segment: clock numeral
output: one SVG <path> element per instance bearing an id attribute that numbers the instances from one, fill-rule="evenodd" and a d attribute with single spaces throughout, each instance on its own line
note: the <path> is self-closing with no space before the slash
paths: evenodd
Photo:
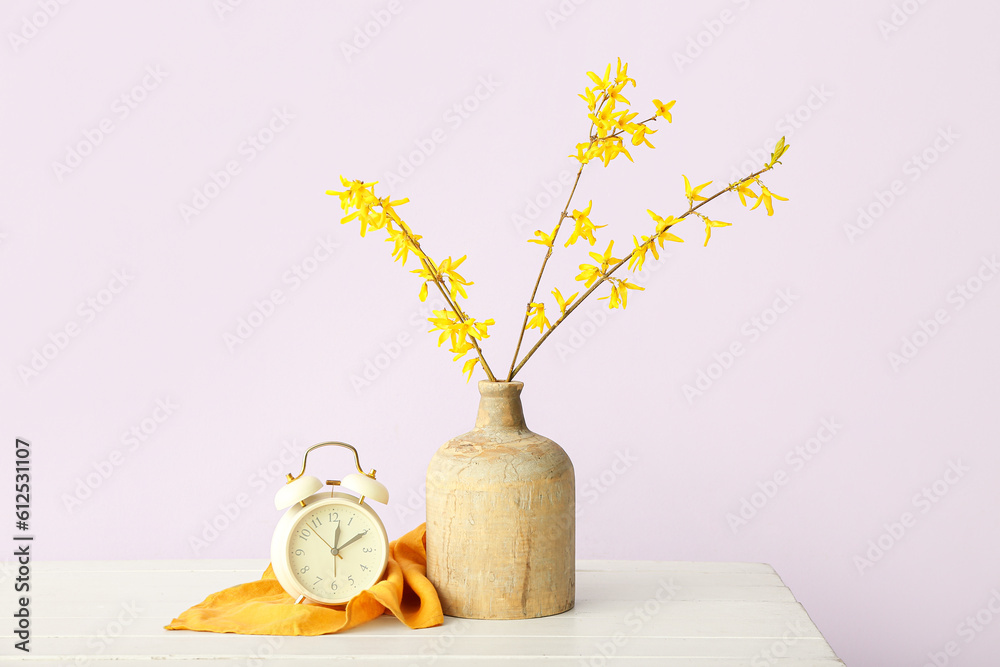
<path id="1" fill-rule="evenodd" d="M 338 587 L 336 580 L 335 580 L 331 582 L 331 590 L 334 592 L 336 592 Z"/>
<path id="2" fill-rule="evenodd" d="M 351 586 L 355 586 L 355 581 L 354 583 L 353 575 L 349 575 L 348 578 L 349 583 L 350 581 Z"/>
<path id="3" fill-rule="evenodd" d="M 374 548 L 370 547 L 365 547 L 361 550 L 365 553 L 372 553 L 374 550 Z"/>
<path id="4" fill-rule="evenodd" d="M 349 521 L 348 520 L 348 525 L 350 525 L 353 520 L 354 516 L 353 515 Z"/>
<path id="5" fill-rule="evenodd" d="M 331 522 L 339 522 L 339 516 L 337 512 L 331 512 L 330 511 L 328 520 Z"/>
<path id="6" fill-rule="evenodd" d="M 300 556 L 304 555 L 305 551 L 301 549 L 297 549 L 293 552 L 296 556 Z"/>
<path id="7" fill-rule="evenodd" d="M 366 565 L 362 564 L 361 563 L 360 568 L 364 571 L 369 571 L 369 569 Z"/>
<path id="8" fill-rule="evenodd" d="M 298 570 L 300 571 L 300 573 L 304 574 L 310 570 L 310 567 L 307 565 Z"/>
<path id="9" fill-rule="evenodd" d="M 320 577 L 317 577 L 315 583 L 314 581 L 313 587 L 314 587 L 324 580 Z"/>
<path id="10" fill-rule="evenodd" d="M 313 518 L 311 522 L 310 522 L 313 527 L 316 528 L 322 525 L 321 519 L 318 517 L 314 517 L 316 518 Z"/>
<path id="11" fill-rule="evenodd" d="M 312 533 L 309 529 L 305 528 L 303 528 L 299 533 L 300 538 L 304 540 L 307 540 L 312 534 Z"/>

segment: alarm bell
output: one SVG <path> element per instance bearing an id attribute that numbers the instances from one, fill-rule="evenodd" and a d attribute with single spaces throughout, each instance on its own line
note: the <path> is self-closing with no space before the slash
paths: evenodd
<path id="1" fill-rule="evenodd" d="M 275 500 L 275 505 L 277 510 L 283 510 L 295 504 L 304 500 L 318 491 L 323 487 L 323 483 L 317 478 L 313 476 L 303 476 L 291 480 L 276 493 Z"/>
<path id="2" fill-rule="evenodd" d="M 347 443 L 331 441 L 314 445 L 304 452 L 302 469 L 298 476 L 287 474 L 288 482 L 275 495 L 275 509 L 282 510 L 303 501 L 320 490 L 324 485 L 318 478 L 304 474 L 308 455 L 315 449 L 326 446 L 339 446 L 349 449 L 353 452 L 358 473 L 349 473 L 340 482 L 330 480 L 329 484 L 341 486 L 358 494 L 362 500 L 369 498 L 384 504 L 388 503 L 389 496 L 387 488 L 375 479 L 375 469 L 366 474 L 361 467 L 356 449 Z"/>
<path id="3" fill-rule="evenodd" d="M 361 496 L 372 499 L 384 504 L 388 503 L 389 496 L 387 488 L 375 479 L 364 474 L 352 473 L 345 476 L 339 485 L 354 492 Z"/>

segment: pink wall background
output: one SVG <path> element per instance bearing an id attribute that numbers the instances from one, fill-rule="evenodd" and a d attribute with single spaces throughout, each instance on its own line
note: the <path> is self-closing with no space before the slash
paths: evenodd
<path id="1" fill-rule="evenodd" d="M 331 437 L 354 442 L 394 495 L 383 516 L 393 537 L 422 521 L 421 483 L 427 461 L 439 444 L 472 426 L 478 396 L 423 324 L 417 280 L 392 263 L 380 237 L 360 239 L 325 192 L 339 176 L 384 180 L 440 127 L 445 138 L 391 192 L 413 200 L 403 211 L 435 257 L 468 254 L 464 274 L 475 282 L 467 308 L 498 322 L 484 347 L 493 367 L 506 367 L 542 251 L 524 242 L 536 228 L 551 229 L 561 207 L 545 196 L 575 164 L 567 155 L 586 133 L 584 74 L 622 55 L 640 86 L 627 94 L 642 111 L 653 97 L 677 100 L 673 122 L 651 138 L 658 149 L 584 172 L 576 203 L 594 199 L 593 218 L 621 248 L 649 227 L 645 209 L 684 210 L 682 176 L 725 183 L 784 132 L 792 148 L 767 184 L 785 197 L 772 217 L 742 209 L 732 196 L 709 209 L 734 227 L 716 230 L 708 249 L 694 221 L 677 228 L 688 241 L 648 272 L 625 314 L 588 303 L 543 348 L 521 374 L 528 425 L 565 446 L 577 469 L 579 558 L 760 561 L 772 563 L 849 665 L 925 664 L 951 641 L 960 649 L 949 665 L 986 665 L 1000 650 L 997 520 L 999 232 L 992 202 L 996 173 L 1000 9 L 992 3 L 724 1 L 712 3 L 586 2 L 430 3 L 209 2 L 65 4 L 17 0 L 3 5 L 0 251 L 0 410 L 4 443 L 32 441 L 34 547 L 42 559 L 265 558 L 277 514 L 270 498 L 306 446 Z M 281 300 L 241 344 L 228 346 L 225 337 L 276 291 Z M 582 249 L 551 264 L 548 276 L 567 292 Z M 334 476 L 349 469 L 346 455 L 318 455 L 315 474 Z M 703 371 L 718 377 L 690 402 L 682 392 Z M 746 350 L 725 369 L 710 367 L 736 341 Z M 35 375 L 23 376 L 36 351 L 50 355 Z M 780 294 L 792 295 L 785 313 L 768 312 Z M 759 507 L 733 528 L 745 500 Z"/>

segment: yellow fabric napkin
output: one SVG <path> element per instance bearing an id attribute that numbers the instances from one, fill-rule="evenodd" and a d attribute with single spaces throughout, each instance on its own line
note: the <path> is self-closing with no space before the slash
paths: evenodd
<path id="1" fill-rule="evenodd" d="M 165 627 L 169 630 L 188 630 L 259 635 L 318 635 L 336 633 L 362 624 L 385 613 L 392 613 L 410 628 L 425 628 L 440 625 L 443 621 L 442 607 L 436 591 L 426 576 L 426 554 L 425 523 L 390 544 L 390 554 L 385 577 L 369 589 L 360 593 L 345 604 L 328 606 L 305 603 L 296 605 L 293 598 L 285 592 L 274 576 L 270 564 L 260 580 L 235 586 L 210 595 L 201 603 L 187 610 Z"/>

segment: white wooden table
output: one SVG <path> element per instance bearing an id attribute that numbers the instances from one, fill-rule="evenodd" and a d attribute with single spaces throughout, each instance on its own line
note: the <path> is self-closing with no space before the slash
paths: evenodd
<path id="1" fill-rule="evenodd" d="M 578 561 L 576 608 L 555 617 L 516 621 L 476 621 L 446 617 L 443 627 L 410 631 L 393 617 L 384 617 L 340 635 L 313 637 L 244 636 L 161 629 L 175 616 L 217 590 L 258 578 L 267 564 L 258 560 L 212 561 L 53 562 L 32 564 L 31 653 L 15 651 L 11 615 L 15 603 L 9 564 L 0 595 L 0 612 L 6 620 L 0 626 L 0 661 L 83 667 L 111 662 L 140 665 L 163 659 L 177 665 L 322 665 L 337 657 L 368 665 L 433 665 L 650 666 L 830 667 L 843 666 L 805 611 L 771 567 L 765 564 L 610 561 Z"/>

